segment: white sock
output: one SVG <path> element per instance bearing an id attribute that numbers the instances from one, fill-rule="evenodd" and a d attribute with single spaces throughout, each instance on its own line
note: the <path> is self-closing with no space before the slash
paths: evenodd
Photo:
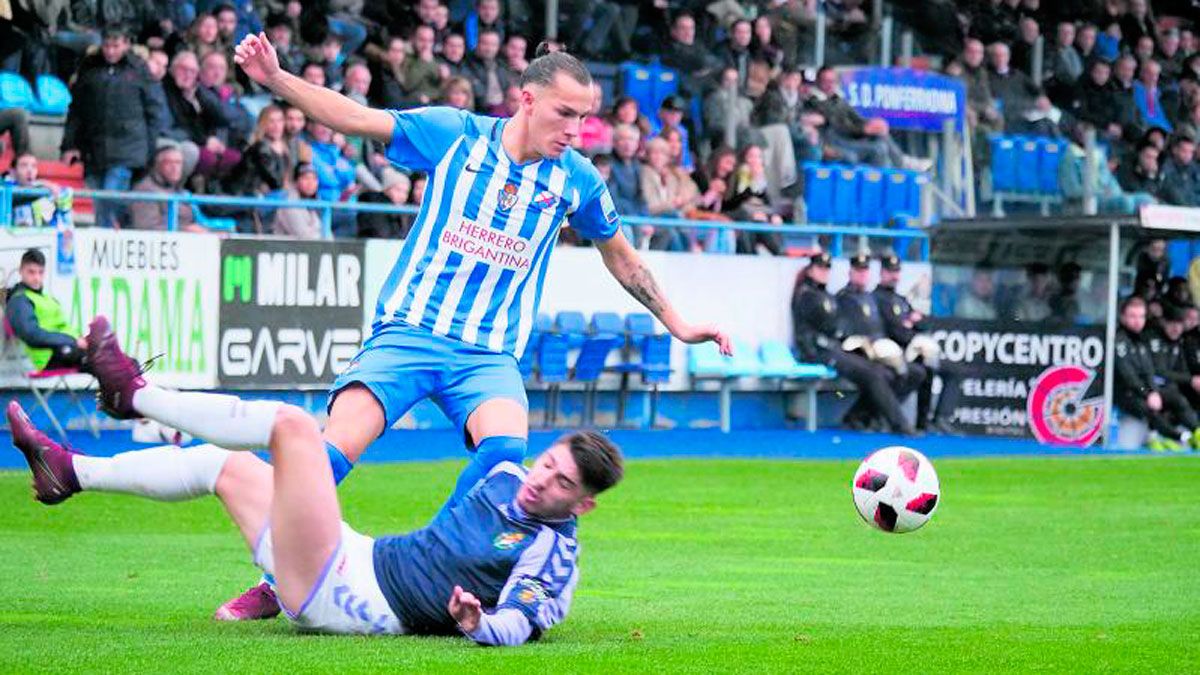
<path id="1" fill-rule="evenodd" d="M 171 445 L 121 453 L 110 458 L 75 455 L 72 459 L 80 487 L 85 490 L 131 494 L 161 501 L 182 501 L 214 493 L 217 480 L 225 462 L 231 454 L 228 450 L 207 444 L 184 449 Z"/>
<path id="2" fill-rule="evenodd" d="M 254 449 L 268 446 L 277 411 L 282 404 L 276 401 L 244 401 L 235 396 L 203 392 L 183 392 L 164 389 L 153 385 L 147 385 L 134 393 L 133 406 L 140 414 L 214 444 L 231 449 Z"/>

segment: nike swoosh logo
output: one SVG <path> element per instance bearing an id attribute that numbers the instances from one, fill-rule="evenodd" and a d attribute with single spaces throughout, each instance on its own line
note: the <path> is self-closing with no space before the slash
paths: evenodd
<path id="1" fill-rule="evenodd" d="M 479 173 L 482 167 L 474 167 L 468 163 L 467 163 L 465 167 L 465 171 L 472 173 Z"/>
<path id="2" fill-rule="evenodd" d="M 51 492 L 56 496 L 60 495 L 66 491 L 66 486 L 62 484 L 42 456 L 41 451 L 35 451 L 34 458 L 45 476 L 49 479 Z"/>

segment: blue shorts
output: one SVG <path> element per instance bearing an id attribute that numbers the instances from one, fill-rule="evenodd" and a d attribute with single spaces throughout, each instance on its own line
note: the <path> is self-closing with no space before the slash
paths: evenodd
<path id="1" fill-rule="evenodd" d="M 360 383 L 369 389 L 384 409 L 386 421 L 385 430 L 390 428 L 417 402 L 426 398 L 432 399 L 460 432 L 465 432 L 467 418 L 482 402 L 498 398 L 514 400 L 528 410 L 528 402 L 522 376 L 514 355 L 489 351 L 458 340 L 404 324 L 392 324 L 377 329 L 364 343 L 360 351 L 335 382 L 329 395 L 329 409 L 340 391 L 355 383 Z"/>

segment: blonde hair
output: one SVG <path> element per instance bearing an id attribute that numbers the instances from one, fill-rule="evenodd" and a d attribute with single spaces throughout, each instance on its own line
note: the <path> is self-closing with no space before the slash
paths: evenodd
<path id="1" fill-rule="evenodd" d="M 447 102 L 451 93 L 458 91 L 465 93 L 467 98 L 467 104 L 466 109 L 471 110 L 475 110 L 475 100 L 474 91 L 470 81 L 463 77 L 452 77 L 442 85 L 440 98 L 442 102 Z"/>

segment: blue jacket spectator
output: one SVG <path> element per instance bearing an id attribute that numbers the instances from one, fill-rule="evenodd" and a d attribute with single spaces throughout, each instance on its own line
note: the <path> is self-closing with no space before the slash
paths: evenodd
<path id="1" fill-rule="evenodd" d="M 1142 64 L 1139 80 L 1133 83 L 1133 96 L 1138 115 L 1138 120 L 1142 128 L 1161 127 L 1169 132 L 1173 130 L 1173 126 L 1169 120 L 1161 99 L 1161 91 L 1158 86 L 1158 82 L 1161 71 L 1161 66 L 1153 60 L 1148 60 Z"/>
<path id="2" fill-rule="evenodd" d="M 353 163 L 342 154 L 342 150 L 333 140 L 333 132 L 325 125 L 309 120 L 304 140 L 312 147 L 312 167 L 316 172 L 318 179 L 317 199 L 332 201 L 341 201 L 345 192 L 355 184 L 355 168 Z"/>

